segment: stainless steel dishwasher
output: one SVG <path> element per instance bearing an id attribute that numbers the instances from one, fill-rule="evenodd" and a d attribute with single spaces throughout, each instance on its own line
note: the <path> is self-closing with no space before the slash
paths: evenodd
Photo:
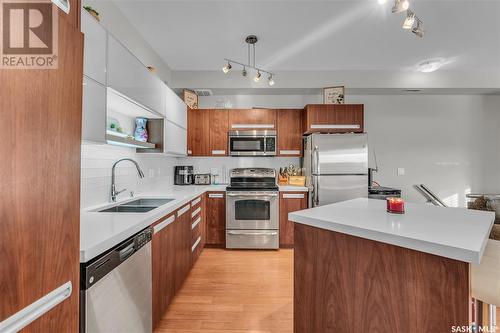
<path id="1" fill-rule="evenodd" d="M 88 263 L 81 264 L 80 293 L 80 333 L 117 332 L 152 332 L 152 307 L 151 246 L 152 228 L 147 228 L 112 248 Z"/>

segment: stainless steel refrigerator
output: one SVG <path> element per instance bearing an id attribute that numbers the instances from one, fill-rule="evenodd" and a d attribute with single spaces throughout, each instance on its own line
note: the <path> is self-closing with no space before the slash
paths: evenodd
<path id="1" fill-rule="evenodd" d="M 303 170 L 306 177 L 306 185 L 310 187 L 311 195 L 310 206 L 314 207 L 361 197 L 368 197 L 368 146 L 366 134 L 317 134 L 312 134 L 304 139 L 304 147 Z"/>

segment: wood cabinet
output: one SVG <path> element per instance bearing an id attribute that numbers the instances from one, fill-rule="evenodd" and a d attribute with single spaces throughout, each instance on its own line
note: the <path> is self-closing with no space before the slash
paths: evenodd
<path id="1" fill-rule="evenodd" d="M 175 266 L 177 242 L 176 232 L 178 221 L 176 221 L 176 211 L 153 225 L 154 231 L 152 239 L 152 294 L 153 328 L 156 328 L 175 295 Z"/>
<path id="2" fill-rule="evenodd" d="M 227 109 L 209 109 L 209 156 L 227 156 L 228 138 L 228 121 L 229 113 Z"/>
<path id="3" fill-rule="evenodd" d="M 107 31 L 101 26 L 97 20 L 93 17 L 81 6 L 81 30 L 84 35 L 84 65 L 83 69 L 84 75 L 91 78 L 102 85 L 106 85 L 106 58 L 107 36 Z"/>
<path id="4" fill-rule="evenodd" d="M 322 133 L 342 133 L 351 132 L 362 133 L 364 130 L 364 106 L 361 104 L 338 104 L 336 105 L 307 105 L 305 108 L 305 112 L 303 122 L 303 129 L 305 133 L 321 132 Z"/>
<path id="5" fill-rule="evenodd" d="M 1 190 L 0 203 L 0 232 L 3 236 L 0 245 L 1 258 L 0 263 L 0 323 L 14 315 L 58 288 L 70 282 L 72 286 L 71 295 L 29 324 L 22 332 L 78 332 L 79 315 L 80 187 L 80 166 L 83 62 L 83 36 L 80 31 L 78 17 L 80 2 L 71 0 L 70 16 L 57 9 L 58 21 L 58 68 L 49 70 L 0 70 L 0 86 L 3 94 L 0 100 L 1 120 L 5 128 L 0 133 L 1 144 L 0 149 L 0 186 Z M 36 310 L 45 310 L 39 305 Z"/>
<path id="6" fill-rule="evenodd" d="M 205 214 L 205 195 L 202 195 L 197 198 L 191 202 L 191 266 L 193 266 L 201 253 L 203 248 L 206 241 Z"/>
<path id="7" fill-rule="evenodd" d="M 278 156 L 302 156 L 303 152 L 302 151 L 302 119 L 303 109 L 277 109 L 277 122 L 278 150 L 277 152 Z"/>
<path id="8" fill-rule="evenodd" d="M 187 156 L 211 156 L 210 145 L 210 110 L 206 109 L 188 109 L 187 125 Z"/>
<path id="9" fill-rule="evenodd" d="M 188 204 L 178 210 L 176 219 L 177 219 L 176 227 L 173 232 L 176 236 L 176 248 L 175 252 L 176 256 L 175 265 L 175 291 L 177 292 L 182 286 L 191 268 L 191 223 L 190 204 Z"/>
<path id="10" fill-rule="evenodd" d="M 276 109 L 229 109 L 229 130 L 252 129 L 263 129 L 261 130 L 270 129 L 276 129 Z"/>
<path id="11" fill-rule="evenodd" d="M 279 239 L 280 247 L 285 248 L 289 247 L 293 247 L 294 241 L 294 223 L 288 220 L 288 214 L 295 211 L 306 209 L 308 208 L 308 196 L 307 192 L 280 192 L 279 212 L 280 220 L 280 234 Z"/>
<path id="12" fill-rule="evenodd" d="M 206 214 L 206 245 L 214 247 L 225 247 L 225 234 L 226 212 L 226 207 L 225 192 L 208 192 L 207 196 L 206 207 L 207 205 Z"/>

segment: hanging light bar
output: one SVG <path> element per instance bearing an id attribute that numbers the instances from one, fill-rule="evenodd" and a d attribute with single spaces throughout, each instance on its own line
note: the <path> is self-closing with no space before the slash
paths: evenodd
<path id="1" fill-rule="evenodd" d="M 413 26 L 415 22 L 416 18 L 415 14 L 410 10 L 407 10 L 407 16 L 404 22 L 402 27 L 403 29 L 408 30 L 412 29 Z"/>
<path id="2" fill-rule="evenodd" d="M 417 18 L 416 19 L 416 25 L 413 26 L 411 30 L 412 32 L 412 33 L 421 38 L 423 38 L 425 30 L 424 32 L 423 28 L 422 25 L 423 25 L 421 20 Z"/>
<path id="3" fill-rule="evenodd" d="M 255 82 L 259 82 L 262 75 L 262 73 L 268 74 L 268 82 L 269 86 L 273 86 L 275 83 L 274 78 L 275 74 L 266 70 L 259 68 L 255 66 L 255 45 L 258 39 L 255 35 L 248 35 L 245 40 L 248 46 L 248 58 L 246 64 L 241 62 L 226 58 L 224 60 L 228 63 L 223 67 L 223 71 L 226 75 L 231 69 L 233 64 L 237 64 L 243 67 L 241 73 L 244 78 L 248 75 L 247 68 L 255 70 L 257 72 L 253 79 Z"/>

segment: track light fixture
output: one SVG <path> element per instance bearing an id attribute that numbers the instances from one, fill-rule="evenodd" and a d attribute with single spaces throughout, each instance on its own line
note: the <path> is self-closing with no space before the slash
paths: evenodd
<path id="1" fill-rule="evenodd" d="M 245 38 L 245 42 L 247 43 L 248 55 L 247 62 L 246 64 L 241 62 L 235 61 L 231 59 L 224 59 L 227 63 L 227 65 L 223 67 L 223 72 L 227 74 L 232 68 L 231 64 L 236 64 L 242 66 L 243 68 L 241 73 L 244 78 L 248 75 L 247 68 L 254 69 L 257 73 L 253 79 L 255 82 L 259 82 L 262 74 L 260 73 L 265 73 L 269 75 L 268 79 L 268 83 L 271 87 L 275 83 L 274 78 L 275 74 L 261 68 L 255 67 L 255 45 L 259 39 L 254 35 L 250 35 Z"/>
<path id="2" fill-rule="evenodd" d="M 403 24 L 402 28 L 406 30 L 411 30 L 416 20 L 416 16 L 411 10 L 407 10 L 407 16 Z"/>
<path id="3" fill-rule="evenodd" d="M 423 38 L 424 34 L 424 31 L 422 26 L 422 22 L 420 19 L 416 18 L 416 25 L 413 26 L 411 30 L 412 32 L 412 33 L 421 38 Z"/>
<path id="4" fill-rule="evenodd" d="M 270 76 L 269 74 L 268 81 L 269 86 L 273 86 L 275 84 L 272 73 Z"/>
<path id="5" fill-rule="evenodd" d="M 395 0 L 395 3 L 392 9 L 392 13 L 399 13 L 405 11 L 409 8 L 409 0 Z"/>
<path id="6" fill-rule="evenodd" d="M 232 67 L 229 61 L 223 68 L 223 72 L 226 74 L 230 71 Z"/>
<path id="7" fill-rule="evenodd" d="M 254 82 L 256 82 L 256 83 L 260 81 L 261 75 L 260 71 L 257 71 L 257 73 L 255 77 L 254 78 Z"/>

